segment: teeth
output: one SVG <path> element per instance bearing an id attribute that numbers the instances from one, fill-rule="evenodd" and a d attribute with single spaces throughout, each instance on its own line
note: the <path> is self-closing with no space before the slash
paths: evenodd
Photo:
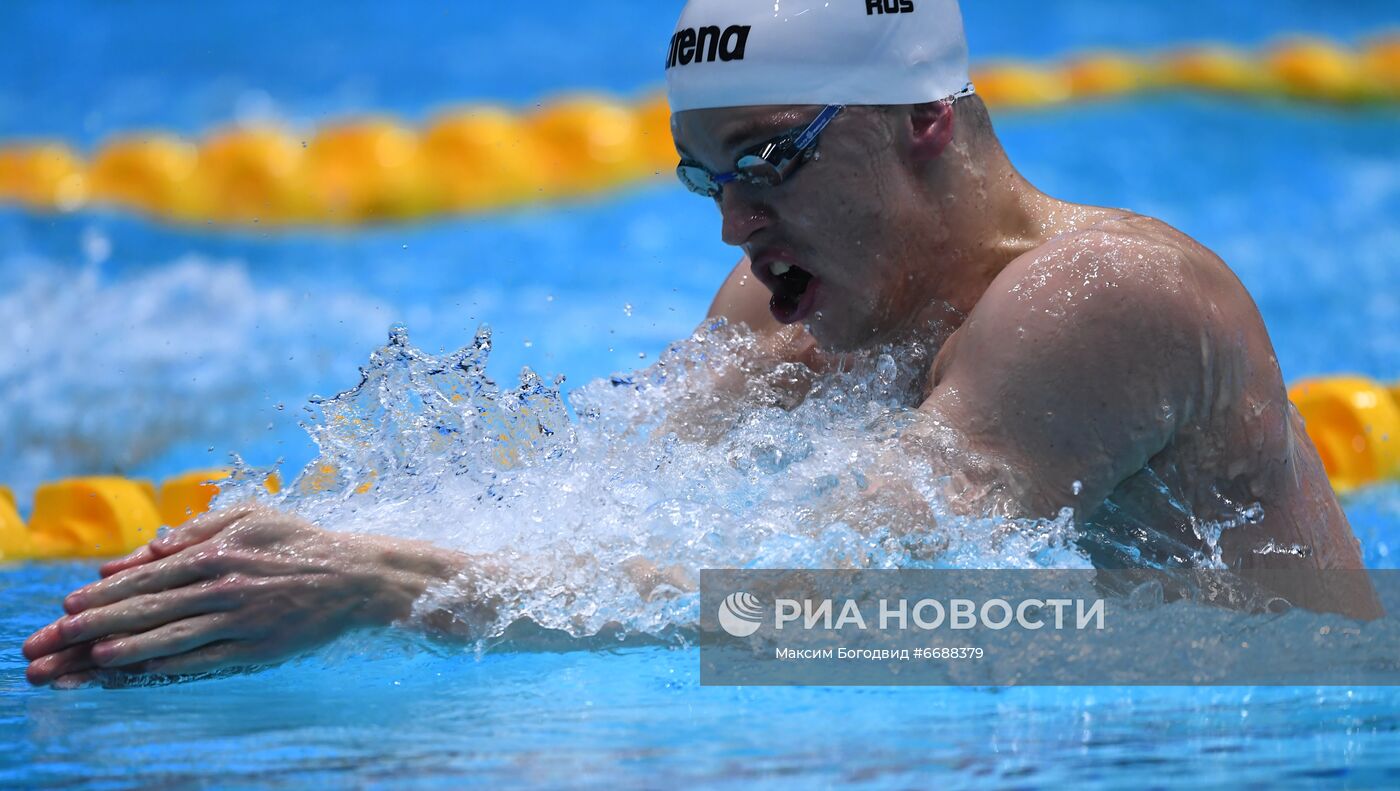
<path id="1" fill-rule="evenodd" d="M 791 267 L 788 263 L 781 261 L 776 261 L 770 264 L 770 271 L 775 276 L 781 276 L 790 271 Z"/>

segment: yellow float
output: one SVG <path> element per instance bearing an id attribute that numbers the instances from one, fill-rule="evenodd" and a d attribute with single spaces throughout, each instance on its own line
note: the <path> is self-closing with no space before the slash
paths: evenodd
<path id="1" fill-rule="evenodd" d="M 0 148 L 0 201 L 8 201 L 39 210 L 71 211 L 84 205 L 88 198 L 88 185 L 86 168 L 81 158 L 69 146 L 59 143 L 36 143 Z"/>
<path id="2" fill-rule="evenodd" d="M 162 524 L 170 526 L 180 525 L 194 516 L 206 512 L 219 490 L 217 482 L 228 478 L 232 474 L 227 470 L 201 470 L 187 473 L 170 478 L 162 483 L 154 500 Z"/>
<path id="3" fill-rule="evenodd" d="M 1329 42 L 1315 39 L 1295 39 L 1281 44 L 1271 50 L 1266 59 L 1266 63 L 1285 90 L 1297 97 L 1316 98 L 1333 102 L 1346 102 L 1364 99 L 1376 91 L 1370 84 L 1360 60 L 1355 53 L 1341 48 Z"/>
<path id="4" fill-rule="evenodd" d="M 1361 61 L 1368 77 L 1380 90 L 1392 97 L 1400 97 L 1400 32 L 1373 40 L 1362 50 Z"/>
<path id="5" fill-rule="evenodd" d="M 431 121 L 422 134 L 422 153 L 440 204 L 448 211 L 475 211 L 524 203 L 537 198 L 549 184 L 547 165 L 534 137 L 518 117 L 500 108 L 469 108 L 443 113 Z"/>
<path id="6" fill-rule="evenodd" d="M 179 220 L 193 220 L 205 215 L 201 197 L 203 191 L 197 181 L 198 149 L 192 143 L 170 135 L 149 134 L 117 138 L 104 145 L 90 163 L 88 173 L 90 191 L 94 200 L 130 209 Z"/>
<path id="7" fill-rule="evenodd" d="M 990 105 L 1011 108 L 1031 108 L 1063 103 L 1074 94 L 1070 78 L 1062 71 L 1041 68 L 1033 64 L 1015 63 L 1003 63 L 976 70 L 971 75 L 978 94 Z"/>
<path id="8" fill-rule="evenodd" d="M 664 95 L 652 93 L 630 102 L 606 96 L 568 96 L 520 113 L 493 107 L 461 107 L 436 116 L 420 129 L 383 117 L 339 121 L 303 136 L 271 128 L 221 129 L 202 141 L 187 141 L 167 134 L 127 135 L 103 143 L 87 162 L 62 142 L 44 141 L 0 146 L 0 199 L 38 210 L 75 210 L 91 204 L 116 205 L 172 221 L 235 224 L 347 224 L 409 220 L 437 214 L 488 211 L 533 202 L 597 194 L 671 172 L 675 162 Z M 1155 90 L 1191 90 L 1347 104 L 1400 100 L 1400 34 L 1386 34 L 1352 49 L 1318 38 L 1290 37 L 1255 54 L 1220 45 L 1189 46 L 1149 56 L 1118 52 L 1096 52 L 1071 57 L 1061 64 L 1001 63 L 973 68 L 972 80 L 987 103 L 1000 108 L 1040 108 L 1075 100 L 1112 98 Z"/>
<path id="9" fill-rule="evenodd" d="M 1111 53 L 1100 53 L 1072 59 L 1065 66 L 1063 72 L 1070 95 L 1079 98 L 1103 98 L 1120 96 L 1140 91 L 1152 86 L 1153 71 L 1141 62 L 1123 55 Z"/>
<path id="10" fill-rule="evenodd" d="M 389 118 L 369 118 L 335 124 L 318 131 L 309 142 L 306 157 L 307 189 L 312 198 L 314 216 L 324 221 L 341 224 L 393 219 L 400 220 L 424 216 L 435 209 L 425 183 L 424 165 L 416 132 Z"/>
<path id="11" fill-rule="evenodd" d="M 1352 375 L 1304 380 L 1295 384 L 1289 391 L 1290 398 L 1304 419 L 1307 432 L 1319 454 L 1335 489 L 1340 492 L 1400 476 L 1400 387 L 1387 388 L 1369 379 Z"/>
<path id="12" fill-rule="evenodd" d="M 312 218 L 311 201 L 305 177 L 305 151 L 301 142 L 281 130 L 269 128 L 234 128 L 215 133 L 199 149 L 199 168 L 211 215 L 232 222 L 294 222 Z"/>
<path id="13" fill-rule="evenodd" d="M 1163 56 L 1156 67 L 1162 85 L 1215 92 L 1246 94 L 1266 94 L 1274 92 L 1278 87 L 1271 73 L 1255 60 L 1228 48 L 1216 46 L 1204 46 L 1184 49 Z"/>
<path id="14" fill-rule="evenodd" d="M 651 173 L 641 142 L 642 132 L 637 116 L 630 108 L 603 97 L 580 96 L 567 98 L 546 106 L 526 119 L 526 126 L 537 145 L 549 175 L 551 191 L 560 196 L 571 196 L 607 190 Z"/>
<path id="15" fill-rule="evenodd" d="M 103 557 L 123 554 L 153 539 L 160 524 L 160 518 L 147 488 L 137 482 L 113 476 L 100 476 L 70 479 L 41 485 L 35 493 L 33 510 L 29 522 L 29 537 L 33 556 L 40 558 L 79 557 Z"/>
<path id="16" fill-rule="evenodd" d="M 673 173 L 678 157 L 671 132 L 670 120 L 671 112 L 664 93 L 657 93 L 643 99 L 638 105 L 636 110 L 639 130 L 641 155 L 656 176 Z"/>
<path id="17" fill-rule="evenodd" d="M 0 563 L 17 561 L 32 557 L 33 553 L 28 530 L 16 509 L 12 494 L 7 497 L 0 497 Z"/>

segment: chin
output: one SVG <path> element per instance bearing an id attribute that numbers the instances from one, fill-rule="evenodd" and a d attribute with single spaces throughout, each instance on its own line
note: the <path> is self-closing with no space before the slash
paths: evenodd
<path id="1" fill-rule="evenodd" d="M 815 340 L 818 346 L 822 351 L 834 353 L 843 353 L 856 351 L 862 347 L 861 334 L 854 332 L 849 328 L 834 326 L 830 324 L 812 320 L 805 323 L 805 327 Z"/>

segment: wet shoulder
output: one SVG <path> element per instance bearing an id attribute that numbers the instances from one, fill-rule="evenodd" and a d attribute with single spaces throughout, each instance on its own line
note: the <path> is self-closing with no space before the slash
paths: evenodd
<path id="1" fill-rule="evenodd" d="M 1251 356 L 1262 350 L 1269 357 L 1267 333 L 1254 301 L 1236 275 L 1218 255 L 1187 234 L 1158 219 L 1140 215 L 1132 215 L 1094 225 L 1057 241 L 1064 249 L 1047 249 L 1041 262 L 1030 267 L 1053 267 L 1078 250 L 1088 251 L 1083 257 L 1093 263 L 1066 267 L 1075 275 L 1105 274 L 1108 280 L 1131 292 L 1151 311 L 1161 308 L 1163 322 L 1156 326 L 1198 333 L 1202 344 L 1211 346 L 1215 354 Z"/>
<path id="2" fill-rule="evenodd" d="M 1120 337 L 1191 328 L 1201 319 L 1201 279 L 1214 267 L 1224 268 L 1217 257 L 1184 234 L 1159 221 L 1142 216 L 1131 215 L 1103 221 L 1053 237 L 1049 242 L 1013 260 L 995 279 L 969 318 L 969 325 L 1014 323 L 1019 333 L 1103 332 Z"/>
<path id="3" fill-rule="evenodd" d="M 1145 288 L 1162 295 L 1180 292 L 1189 288 L 1196 271 L 1217 258 L 1202 246 L 1180 231 L 1156 219 L 1140 215 L 1127 215 L 1106 220 L 1056 236 L 1044 245 L 1018 258 L 1005 272 L 1014 282 L 1010 287 L 1024 290 L 1042 282 L 1054 284 L 1065 291 L 1092 291 L 1097 288 Z"/>

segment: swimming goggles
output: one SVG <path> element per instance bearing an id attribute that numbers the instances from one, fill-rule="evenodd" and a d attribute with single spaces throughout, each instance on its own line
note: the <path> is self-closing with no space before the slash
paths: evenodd
<path id="1" fill-rule="evenodd" d="M 844 109 L 844 105 L 827 105 L 803 131 L 793 130 L 741 153 L 734 170 L 728 173 L 714 174 L 693 160 L 682 159 L 676 170 L 679 179 L 690 191 L 706 197 L 719 198 L 724 184 L 739 181 L 764 186 L 776 186 L 792 175 L 800 165 L 815 157 L 817 138 L 831 121 Z M 963 89 L 942 100 L 950 105 L 958 99 L 976 93 L 973 84 L 968 82 Z"/>
<path id="2" fill-rule="evenodd" d="M 844 105 L 829 105 L 822 110 L 813 121 L 800 131 L 795 129 L 745 151 L 737 159 L 734 172 L 715 174 L 692 160 L 682 159 L 676 170 L 679 180 L 692 192 L 709 198 L 719 198 L 724 184 L 740 181 L 761 186 L 775 186 L 791 176 L 799 166 L 815 156 L 817 138 L 834 118 L 844 109 Z"/>

